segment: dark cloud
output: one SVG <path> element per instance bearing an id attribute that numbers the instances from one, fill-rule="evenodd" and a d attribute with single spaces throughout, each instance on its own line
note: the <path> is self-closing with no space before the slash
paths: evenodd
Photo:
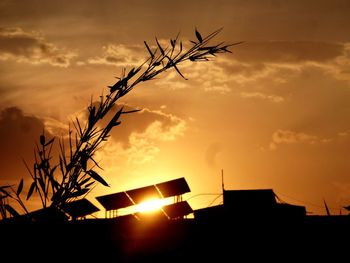
<path id="1" fill-rule="evenodd" d="M 343 55 L 344 49 L 344 45 L 336 43 L 317 42 L 299 41 L 271 41 L 267 42 L 247 42 L 237 46 L 234 49 L 234 56 L 238 61 L 243 62 L 266 63 L 272 62 L 279 63 L 294 63 L 310 61 L 315 62 L 325 62 L 330 61 L 339 56 Z"/>
<path id="2" fill-rule="evenodd" d="M 148 1 L 131 0 L 127 1 L 114 1 L 80 0 L 64 2 L 55 0 L 49 1 L 38 0 L 28 1 L 13 0 L 1 2 L 0 13 L 7 15 L 0 16 L 0 23 L 7 25 L 38 25 L 55 30 L 54 34 L 68 34 L 81 39 L 82 35 L 80 32 L 87 32 L 92 35 L 110 38 L 112 34 L 118 38 L 135 39 L 141 35 L 151 37 L 156 33 L 171 34 L 180 30 L 189 32 L 195 25 L 208 32 L 221 26 L 225 26 L 225 39 L 229 36 L 237 40 L 268 39 L 307 39 L 324 40 L 330 38 L 341 41 L 350 41 L 349 34 L 346 33 L 350 23 L 348 12 L 350 6 L 350 2 L 346 0 L 327 0 L 323 1 L 313 0 L 280 0 L 266 1 L 254 0 L 250 1 L 234 0 L 228 0 L 206 1 L 202 0 L 166 2 L 160 0 Z"/>
<path id="3" fill-rule="evenodd" d="M 345 71 L 349 64 L 348 43 L 325 42 L 305 41 L 267 41 L 265 42 L 245 42 L 232 48 L 233 54 L 229 57 L 227 56 L 216 63 L 217 67 L 221 67 L 223 75 L 228 79 L 241 84 L 268 78 L 278 83 L 285 83 L 286 80 L 297 76 L 309 69 L 314 68 L 323 73 L 328 74 L 336 79 L 349 80 L 349 75 Z"/>
<path id="4" fill-rule="evenodd" d="M 75 56 L 71 53 L 64 52 L 59 50 L 54 44 L 48 42 L 42 37 L 37 33 L 29 32 L 25 32 L 20 28 L 0 28 L 0 60 L 14 60 L 18 62 L 25 62 L 35 64 L 47 63 L 54 66 L 58 66 L 65 67 L 69 65 L 71 57 Z"/>
<path id="5" fill-rule="evenodd" d="M 0 114 L 0 143 L 1 147 L 0 156 L 0 165 L 1 169 L 0 180 L 6 180 L 17 179 L 21 177 L 28 176 L 22 159 L 26 160 L 30 164 L 33 157 L 33 153 L 35 142 L 37 142 L 39 135 L 43 132 L 44 126 L 43 122 L 39 119 L 33 116 L 25 116 L 21 110 L 15 107 L 11 107 L 2 110 Z"/>

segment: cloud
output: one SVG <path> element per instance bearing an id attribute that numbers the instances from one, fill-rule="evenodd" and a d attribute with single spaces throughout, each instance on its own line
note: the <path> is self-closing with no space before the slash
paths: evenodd
<path id="1" fill-rule="evenodd" d="M 241 92 L 240 94 L 242 98 L 253 99 L 258 99 L 267 100 L 276 103 L 280 103 L 284 102 L 284 98 L 280 96 L 274 95 L 268 95 L 258 92 Z"/>
<path id="2" fill-rule="evenodd" d="M 221 94 L 225 94 L 231 92 L 230 83 L 230 77 L 225 67 L 220 64 L 216 60 L 205 63 L 197 62 L 187 62 L 179 66 L 180 70 L 188 80 L 188 82 L 184 82 L 180 82 L 180 85 L 183 83 L 187 86 L 180 86 L 182 88 L 187 87 L 192 87 L 194 86 L 200 88 L 206 92 L 216 92 Z M 176 77 L 181 78 L 177 73 L 173 72 L 172 73 L 173 78 L 176 79 Z M 168 85 L 170 88 L 172 84 L 171 84 L 169 80 Z"/>
<path id="3" fill-rule="evenodd" d="M 184 89 L 199 86 L 206 92 L 215 92 L 223 94 L 230 93 L 237 84 L 243 87 L 247 84 L 256 83 L 263 80 L 268 80 L 276 84 L 285 83 L 290 79 L 298 76 L 307 69 L 312 68 L 328 74 L 337 79 L 345 79 L 350 80 L 350 72 L 348 68 L 350 64 L 350 44 L 345 43 L 307 41 L 266 41 L 264 42 L 247 42 L 232 48 L 233 54 L 229 54 L 216 58 L 214 61 L 206 63 L 193 63 L 187 62 L 179 65 L 179 68 L 190 81 L 185 81 L 175 72 L 170 72 L 156 83 L 157 86 L 173 89 Z M 120 66 L 132 66 L 139 65 L 147 54 L 146 54 L 143 46 L 137 45 L 128 46 L 121 44 L 116 45 L 110 44 L 104 48 L 104 55 L 88 59 L 83 63 Z M 240 97 L 247 98 L 259 98 L 275 103 L 282 102 L 284 98 L 280 96 L 259 91 L 254 91 L 250 94 L 244 90 Z M 159 40 L 164 46 L 166 46 L 165 40 Z"/>
<path id="4" fill-rule="evenodd" d="M 340 43 L 336 43 L 309 41 L 267 41 L 265 42 L 247 42 L 235 47 L 235 51 L 234 55 L 236 60 L 246 63 L 297 63 L 310 61 L 315 62 L 322 62 L 322 63 L 331 61 L 335 58 L 343 54 L 344 45 Z"/>
<path id="5" fill-rule="evenodd" d="M 285 144 L 308 144 L 325 143 L 330 141 L 331 139 L 320 138 L 320 137 L 301 132 L 296 132 L 288 130 L 278 130 L 272 134 L 272 140 L 269 146 L 270 151 L 271 150 L 276 150 L 278 145 Z"/>
<path id="6" fill-rule="evenodd" d="M 350 69 L 349 71 L 350 65 L 350 43 L 345 43 L 344 46 L 342 54 L 334 59 L 333 63 L 324 66 L 325 71 L 331 75 L 333 75 L 336 79 L 350 81 Z"/>
<path id="7" fill-rule="evenodd" d="M 171 71 L 155 82 L 155 85 L 160 87 L 164 87 L 172 90 L 185 89 L 190 87 L 188 81 L 182 79 L 177 72 L 173 71 Z"/>
<path id="8" fill-rule="evenodd" d="M 165 125 L 160 121 L 157 120 L 151 123 L 144 132 L 138 133 L 132 133 L 129 138 L 129 143 L 130 147 L 126 150 L 128 157 L 128 161 L 132 163 L 144 163 L 154 159 L 156 155 L 160 152 L 160 148 L 157 145 L 158 143 L 163 142 L 174 141 L 178 137 L 183 136 L 186 128 L 186 122 L 178 118 L 172 120 L 173 124 L 169 126 Z M 172 115 L 171 118 L 175 118 Z"/>
<path id="9" fill-rule="evenodd" d="M 168 142 L 176 140 L 179 137 L 183 136 L 186 129 L 186 121 L 172 114 L 166 113 L 161 110 L 153 110 L 146 108 L 137 113 L 132 113 L 127 115 L 123 115 L 121 121 L 122 121 L 121 125 L 114 128 L 111 132 L 111 138 L 100 151 L 98 159 L 99 158 L 108 164 L 116 164 L 123 160 L 133 164 L 141 164 L 153 160 L 160 151 L 159 143 Z M 124 110 L 130 110 L 136 108 L 124 105 Z M 122 105 L 118 105 L 113 112 L 118 108 Z M 113 114 L 111 111 L 109 115 Z"/>
<path id="10" fill-rule="evenodd" d="M 341 137 L 345 137 L 350 135 L 350 131 L 341 131 L 340 133 L 339 131 L 337 135 Z"/>
<path id="11" fill-rule="evenodd" d="M 241 88 L 248 84 L 256 83 L 265 80 L 278 84 L 287 82 L 291 78 L 296 77 L 309 68 L 315 68 L 325 73 L 329 73 L 334 77 L 342 75 L 346 77 L 347 72 L 346 69 L 350 62 L 349 49 L 347 44 L 310 41 L 268 41 L 264 42 L 247 42 L 232 48 L 233 54 L 227 54 L 214 59 L 214 61 L 206 63 L 184 63 L 180 68 L 189 80 L 190 85 L 183 84 L 179 85 L 175 84 L 177 81 L 175 73 L 169 74 L 166 81 L 161 81 L 156 85 L 163 85 L 167 87 L 172 87 L 187 88 L 191 86 L 200 86 L 204 92 L 217 92 L 223 94 L 229 93 L 234 88 L 239 86 Z M 247 98 L 258 98 L 267 100 L 276 103 L 283 102 L 284 98 L 280 96 L 259 91 L 247 92 L 243 91 L 240 97 Z"/>
<path id="12" fill-rule="evenodd" d="M 45 40 L 39 33 L 35 32 L 25 32 L 20 28 L 16 28 L 2 27 L 0 30 L 0 59 L 5 61 L 9 60 L 13 60 L 20 63 L 23 62 L 34 64 L 49 64 L 53 66 L 66 67 L 70 65 L 70 61 L 76 55 L 72 52 L 68 52 L 60 49 L 53 44 Z"/>
<path id="13" fill-rule="evenodd" d="M 183 136 L 186 129 L 186 121 L 174 115 L 165 113 L 160 110 L 143 109 L 139 114 L 139 121 L 141 117 L 144 121 L 130 125 L 133 129 L 128 137 L 128 142 L 125 151 L 128 157 L 128 161 L 132 163 L 144 163 L 153 159 L 160 150 L 158 146 L 159 143 L 173 141 L 179 137 Z"/>
<path id="14" fill-rule="evenodd" d="M 223 94 L 225 94 L 231 91 L 231 90 L 225 82 L 224 84 L 220 85 L 205 85 L 204 90 L 208 92 L 210 91 L 213 92 L 217 92 Z"/>
<path id="15" fill-rule="evenodd" d="M 143 62 L 144 56 L 143 50 L 141 46 L 137 45 L 109 44 L 103 48 L 103 55 L 98 57 L 90 58 L 87 61 L 88 64 L 111 65 L 116 66 L 138 66 Z"/>
<path id="16" fill-rule="evenodd" d="M 340 182 L 338 181 L 333 181 L 332 184 L 336 190 L 337 196 L 335 197 L 337 197 L 336 201 L 339 206 L 342 207 L 350 205 L 350 183 L 345 181 Z M 343 212 L 345 211 L 344 209 Z"/>
<path id="17" fill-rule="evenodd" d="M 174 141 L 180 137 L 184 136 L 186 128 L 186 121 L 175 115 L 164 112 L 166 106 L 159 110 L 154 110 L 146 108 L 139 112 L 122 116 L 122 125 L 114 128 L 111 133 L 111 137 L 103 144 L 102 148 L 97 151 L 95 158 L 107 172 L 110 167 L 114 169 L 123 163 L 132 164 L 143 164 L 152 161 L 161 151 L 161 143 Z M 33 161 L 33 153 L 35 145 L 38 141 L 39 136 L 45 129 L 45 135 L 49 138 L 56 136 L 64 139 L 67 135 L 68 126 L 55 119 L 46 117 L 28 116 L 19 108 L 13 107 L 3 109 L 0 114 L 0 144 L 2 148 L 0 152 L 1 180 L 2 183 L 13 182 L 17 182 L 20 177 L 28 178 L 29 175 L 22 160 L 26 161 L 30 167 Z M 122 105 L 117 105 L 105 118 L 109 118 Z M 124 105 L 124 110 L 130 110 L 136 108 Z M 58 148 L 54 146 L 53 153 L 55 157 L 58 152 Z M 83 123 L 85 116 L 80 113 L 80 119 Z"/>
<path id="18" fill-rule="evenodd" d="M 44 131 L 44 125 L 41 120 L 34 116 L 27 116 L 18 108 L 12 107 L 3 109 L 0 114 L 0 143 L 1 147 L 0 156 L 0 161 L 1 173 L 0 178 L 3 180 L 16 180 L 24 175 L 28 175 L 22 162 L 22 158 L 30 163 L 33 157 L 34 143 L 38 141 L 39 135 Z"/>
<path id="19" fill-rule="evenodd" d="M 264 79 L 278 83 L 284 83 L 289 79 L 300 75 L 301 73 L 310 68 L 316 69 L 337 79 L 350 81 L 350 72 L 348 69 L 350 65 L 350 44 L 346 43 L 307 41 L 267 41 L 265 42 L 246 42 L 233 48 L 233 55 L 229 56 L 224 56 L 217 59 L 215 66 L 221 69 L 226 74 L 225 81 L 232 86 L 236 84 L 243 85 L 260 81 Z M 207 75 L 212 75 L 209 70 Z"/>
<path id="20" fill-rule="evenodd" d="M 44 125 L 45 126 L 45 130 L 54 136 L 61 137 L 63 138 L 68 136 L 69 132 L 69 125 L 61 122 L 61 121 L 58 120 L 50 117 L 42 117 L 40 118 Z"/>
<path id="21" fill-rule="evenodd" d="M 220 143 L 216 142 L 212 143 L 211 143 L 206 150 L 205 155 L 205 160 L 207 165 L 211 168 L 215 168 L 217 165 L 217 157 L 222 150 L 222 146 Z"/>

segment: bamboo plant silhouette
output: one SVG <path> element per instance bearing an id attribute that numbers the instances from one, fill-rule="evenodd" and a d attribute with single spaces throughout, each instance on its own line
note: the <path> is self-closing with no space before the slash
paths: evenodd
<path id="1" fill-rule="evenodd" d="M 241 42 L 231 44 L 219 43 L 211 46 L 209 42 L 223 30 L 219 29 L 204 37 L 195 29 L 196 41 L 191 41 L 192 45 L 188 50 L 184 50 L 182 42 L 179 38 L 179 33 L 174 39 L 170 39 L 169 46 L 163 47 L 155 37 L 155 47 L 151 47 L 144 41 L 145 48 L 149 54 L 144 63 L 128 71 L 124 68 L 117 82 L 110 86 L 107 95 L 100 96 L 98 103 L 90 103 L 87 109 L 88 113 L 87 121 L 83 122 L 77 118 L 71 123 L 75 129 L 69 128 L 68 143 L 63 138 L 59 138 L 59 155 L 57 163 L 53 164 L 52 148 L 55 142 L 55 137 L 48 139 L 43 132 L 40 136 L 39 144 L 36 145 L 34 156 L 35 160 L 32 168 L 25 162 L 26 167 L 32 179 L 32 182 L 25 198 L 29 200 L 35 192 L 39 197 L 43 208 L 52 207 L 59 208 L 67 202 L 81 198 L 90 192 L 96 183 L 108 186 L 107 182 L 96 171 L 96 167 L 101 168 L 93 157 L 103 142 L 107 141 L 113 128 L 121 124 L 120 117 L 124 114 L 129 114 L 139 110 L 125 111 L 121 106 L 104 127 L 100 128 L 98 124 L 116 104 L 118 100 L 130 92 L 136 85 L 153 79 L 160 74 L 173 68 L 182 78 L 186 79 L 177 66 L 186 61 L 196 62 L 201 61 L 208 61 L 217 54 L 231 52 L 228 48 Z M 7 217 L 7 213 L 15 218 L 20 215 L 5 199 L 9 199 L 18 203 L 24 213 L 28 214 L 28 210 L 22 197 L 24 185 L 23 178 L 16 188 L 9 185 L 0 187 L 1 213 L 2 218 Z"/>

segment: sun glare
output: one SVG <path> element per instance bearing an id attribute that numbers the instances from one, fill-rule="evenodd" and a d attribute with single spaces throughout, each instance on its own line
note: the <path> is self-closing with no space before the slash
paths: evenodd
<path id="1" fill-rule="evenodd" d="M 136 210 L 139 212 L 151 212 L 157 210 L 158 210 L 163 206 L 167 204 L 167 201 L 164 199 L 152 199 L 143 202 L 137 205 Z"/>

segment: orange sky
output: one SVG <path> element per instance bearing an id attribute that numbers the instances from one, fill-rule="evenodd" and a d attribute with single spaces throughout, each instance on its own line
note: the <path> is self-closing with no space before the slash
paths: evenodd
<path id="1" fill-rule="evenodd" d="M 308 212 L 324 215 L 323 198 L 334 213 L 338 214 L 341 207 L 350 204 L 350 33 L 349 1 L 298 1 L 231 1 L 131 1 L 41 1 L 4 1 L 0 2 L 0 179 L 1 183 L 11 182 L 27 175 L 21 158 L 31 161 L 34 144 L 43 128 L 55 136 L 66 131 L 69 119 L 80 114 L 88 104 L 92 94 L 96 99 L 107 85 L 114 83 L 123 66 L 130 67 L 147 56 L 142 41 L 152 42 L 155 35 L 160 39 L 172 38 L 180 31 L 183 40 L 192 39 L 195 26 L 205 35 L 221 27 L 225 28 L 217 39 L 229 42 L 246 41 L 232 49 L 233 54 L 221 56 L 213 62 L 181 66 L 182 72 L 189 80 L 185 81 L 175 73 L 170 73 L 155 81 L 139 87 L 122 100 L 130 106 L 145 109 L 140 113 L 128 117 L 113 132 L 112 137 L 98 155 L 104 170 L 100 173 L 111 184 L 111 188 L 97 187 L 91 196 L 111 193 L 180 177 L 185 177 L 192 191 L 186 196 L 193 208 L 208 206 L 215 197 L 204 193 L 220 194 L 221 188 L 221 168 L 225 169 L 225 189 L 272 188 L 281 199 L 287 202 L 306 206 Z"/>

